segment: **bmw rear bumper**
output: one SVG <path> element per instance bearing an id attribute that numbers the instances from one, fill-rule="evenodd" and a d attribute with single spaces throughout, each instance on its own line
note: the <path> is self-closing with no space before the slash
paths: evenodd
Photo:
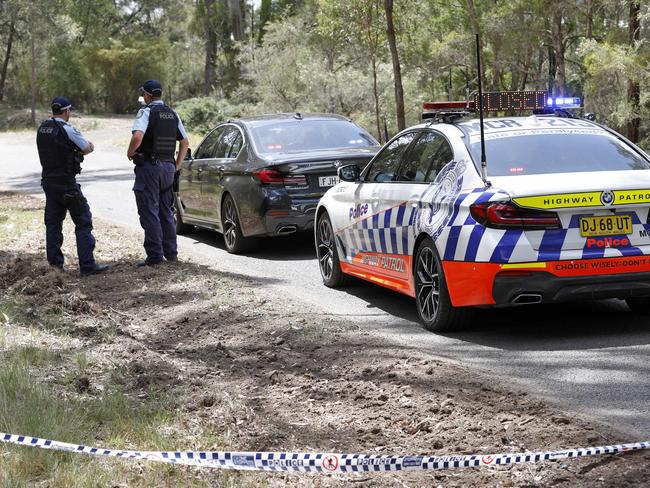
<path id="1" fill-rule="evenodd" d="M 500 306 L 560 301 L 639 297 L 650 296 L 650 256 L 640 256 L 540 262 L 518 263 L 499 263 L 443 261 L 445 279 L 453 306 Z"/>

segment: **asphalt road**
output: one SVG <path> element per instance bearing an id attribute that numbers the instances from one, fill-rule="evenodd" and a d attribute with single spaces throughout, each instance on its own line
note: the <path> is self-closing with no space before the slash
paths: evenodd
<path id="1" fill-rule="evenodd" d="M 484 379 L 524 390 L 555 403 L 569 412 L 613 425 L 626 436 L 616 440 L 622 442 L 650 440 L 650 319 L 631 314 L 623 302 L 615 300 L 574 304 L 533 306 L 510 309 L 478 311 L 472 329 L 457 334 L 433 334 L 422 329 L 418 323 L 413 301 L 407 297 L 358 281 L 342 290 L 331 290 L 321 284 L 311 235 L 261 240 L 258 252 L 245 256 L 232 256 L 225 251 L 221 237 L 209 232 L 197 232 L 180 239 L 181 253 L 220 270 L 261 281 L 271 293 L 294 299 L 297 306 L 303 306 L 306 314 L 319 313 L 347 319 L 392 341 L 417 350 L 424 350 L 476 369 Z M 106 146 L 116 133 L 104 130 L 87 133 L 98 149 L 86 159 L 79 180 L 95 216 L 120 224 L 140 228 L 131 189 L 133 176 L 132 165 L 124 155 L 126 149 Z M 42 196 L 39 184 L 40 171 L 33 133 L 0 134 L 3 175 L 0 186 Z M 100 247 L 102 236 L 97 236 Z"/>

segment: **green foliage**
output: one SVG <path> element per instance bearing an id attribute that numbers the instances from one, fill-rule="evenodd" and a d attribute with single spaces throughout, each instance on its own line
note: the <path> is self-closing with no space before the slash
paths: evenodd
<path id="1" fill-rule="evenodd" d="M 243 112 L 240 106 L 234 105 L 225 99 L 220 99 L 213 97 L 197 97 L 184 100 L 176 105 L 175 107 L 184 124 L 189 131 L 204 135 L 218 124 L 228 119 L 242 116 Z"/>
<path id="2" fill-rule="evenodd" d="M 91 61 L 96 67 L 101 78 L 103 87 L 106 91 L 107 101 L 111 110 L 117 113 L 122 113 L 132 108 L 139 94 L 137 89 L 146 79 L 163 79 L 166 46 L 162 43 L 152 44 L 147 40 L 112 40 L 109 47 L 98 50 L 92 57 Z"/>

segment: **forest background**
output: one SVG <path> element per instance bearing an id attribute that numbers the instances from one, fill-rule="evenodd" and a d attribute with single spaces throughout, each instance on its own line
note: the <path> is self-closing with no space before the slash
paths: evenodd
<path id="1" fill-rule="evenodd" d="M 135 113 L 139 87 L 144 79 L 159 78 L 166 88 L 165 101 L 175 107 L 193 132 L 204 133 L 220 121 L 231 117 L 274 112 L 332 112 L 346 115 L 381 139 L 419 121 L 422 101 L 465 99 L 467 87 L 473 93 L 478 85 L 473 35 L 479 34 L 482 51 L 484 91 L 540 89 L 559 95 L 583 97 L 586 111 L 595 113 L 598 119 L 650 150 L 650 2 L 621 0 L 157 0 L 0 0 L 0 108 L 6 128 L 21 110 L 27 115 L 25 124 L 35 124 L 37 111 L 46 109 L 53 95 L 65 94 L 72 99 L 76 108 L 88 113 Z"/>

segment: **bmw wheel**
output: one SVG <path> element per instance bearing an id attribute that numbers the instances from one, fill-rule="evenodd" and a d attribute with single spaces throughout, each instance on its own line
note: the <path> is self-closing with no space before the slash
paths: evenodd
<path id="1" fill-rule="evenodd" d="M 459 329 L 465 321 L 467 310 L 455 307 L 451 303 L 440 258 L 437 253 L 433 241 L 427 237 L 420 245 L 415 256 L 414 271 L 416 299 L 417 310 L 421 321 L 427 330 L 439 332 Z"/>
<path id="2" fill-rule="evenodd" d="M 176 224 L 176 235 L 182 235 L 190 232 L 193 230 L 193 226 L 184 223 L 181 216 L 180 207 L 181 204 L 178 197 L 174 196 L 174 213 Z"/>
<path id="3" fill-rule="evenodd" d="M 341 270 L 333 229 L 328 214 L 324 211 L 318 219 L 316 227 L 316 239 L 317 255 L 321 274 L 324 284 L 329 287 L 338 287 L 345 283 L 345 276 Z"/>
<path id="4" fill-rule="evenodd" d="M 229 253 L 236 254 L 242 252 L 248 247 L 249 239 L 245 238 L 242 233 L 239 219 L 234 201 L 230 195 L 225 196 L 222 206 L 222 226 L 224 241 L 226 249 Z"/>

